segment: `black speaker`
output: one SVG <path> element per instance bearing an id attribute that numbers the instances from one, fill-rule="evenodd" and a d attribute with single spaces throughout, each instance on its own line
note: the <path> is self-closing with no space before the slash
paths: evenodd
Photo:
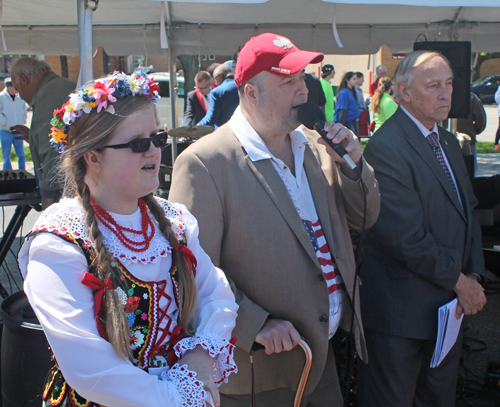
<path id="1" fill-rule="evenodd" d="M 471 56 L 471 43 L 467 41 L 426 41 L 424 42 L 416 42 L 413 47 L 414 51 L 433 51 L 438 52 L 445 56 L 449 61 L 454 75 L 453 86 L 452 103 L 449 115 L 449 118 L 466 118 L 470 113 L 470 82 L 471 70 L 470 66 Z"/>

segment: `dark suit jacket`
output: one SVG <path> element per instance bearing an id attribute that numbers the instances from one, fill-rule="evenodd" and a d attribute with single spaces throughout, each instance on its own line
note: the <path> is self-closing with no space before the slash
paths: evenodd
<path id="1" fill-rule="evenodd" d="M 429 340 L 436 339 L 438 318 L 438 308 L 456 297 L 453 290 L 461 272 L 483 274 L 484 266 L 481 244 L 481 231 L 473 208 L 477 203 L 463 159 L 459 143 L 453 135 L 444 129 L 439 129 L 440 140 L 453 172 L 461 199 L 461 205 L 451 183 L 438 161 L 429 143 L 406 113 L 400 108 L 371 138 L 364 152 L 365 158 L 374 169 L 380 187 L 381 199 L 380 215 L 374 227 L 369 230 L 364 241 L 363 260 L 360 267 L 362 316 L 366 328 L 392 335 Z"/>
<path id="2" fill-rule="evenodd" d="M 239 103 L 238 89 L 233 78 L 227 79 L 219 86 L 211 91 L 210 96 L 210 108 L 206 115 L 199 123 L 201 125 L 210 125 L 215 127 L 219 127 L 226 123 L 231 117 Z"/>
<path id="3" fill-rule="evenodd" d="M 196 94 L 196 89 L 187 94 L 187 103 L 182 124 L 182 126 L 196 125 L 205 117 L 206 113 L 204 108 L 201 104 Z"/>
<path id="4" fill-rule="evenodd" d="M 313 103 L 320 107 L 324 107 L 326 103 L 326 99 L 320 80 L 316 77 L 311 74 L 305 74 L 305 82 L 308 89 L 308 97 L 307 102 Z"/>

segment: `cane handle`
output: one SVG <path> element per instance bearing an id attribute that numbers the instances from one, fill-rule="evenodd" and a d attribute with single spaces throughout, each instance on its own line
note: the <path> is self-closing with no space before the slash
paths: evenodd
<path id="1" fill-rule="evenodd" d="M 300 407 L 300 406 L 311 368 L 312 362 L 312 353 L 310 348 L 306 342 L 302 338 L 298 345 L 303 349 L 306 358 L 304 366 L 298 386 L 294 401 L 294 407 Z"/>

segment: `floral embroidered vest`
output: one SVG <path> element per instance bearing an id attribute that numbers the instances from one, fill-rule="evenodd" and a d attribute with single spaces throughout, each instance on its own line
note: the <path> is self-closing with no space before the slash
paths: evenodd
<path id="1" fill-rule="evenodd" d="M 171 351 L 176 342 L 182 338 L 183 331 L 178 328 L 182 328 L 167 315 L 168 305 L 164 311 L 158 306 L 160 298 L 165 297 L 169 304 L 174 300 L 179 305 L 178 279 L 175 257 L 172 254 L 172 265 L 169 273 L 175 298 L 171 298 L 166 294 L 167 280 L 156 282 L 145 282 L 137 279 L 127 271 L 123 265 L 115 258 L 111 264 L 113 268 L 112 286 L 117 292 L 124 307 L 130 330 L 130 347 L 133 357 L 133 364 L 144 370 L 157 367 L 172 366 L 176 361 L 175 352 Z M 44 406 L 57 407 L 69 406 L 74 407 L 100 407 L 100 405 L 86 400 L 67 384 L 54 357 L 55 366 L 48 373 L 43 392 Z M 87 260 L 89 267 L 88 272 L 92 276 L 86 276 L 98 281 L 94 269 L 91 265 L 91 248 L 82 239 L 77 239 L 69 234 L 62 234 L 56 231 L 50 232 L 71 243 L 75 244 L 81 249 Z M 185 234 L 178 236 L 181 244 L 186 245 Z M 33 237 L 45 230 L 37 230 L 26 237 Z M 168 323 L 161 329 L 160 324 L 166 318 Z M 170 344 L 165 341 L 170 334 Z M 94 295 L 99 291 L 94 288 Z"/>

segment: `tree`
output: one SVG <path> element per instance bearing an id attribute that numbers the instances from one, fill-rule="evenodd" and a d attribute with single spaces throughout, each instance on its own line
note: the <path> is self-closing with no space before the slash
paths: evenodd
<path id="1" fill-rule="evenodd" d="M 476 64 L 471 68 L 473 68 L 473 72 L 472 81 L 474 81 L 480 78 L 481 77 L 480 72 L 480 70 L 482 63 L 489 59 L 500 58 L 500 52 L 491 53 L 485 52 L 482 53 L 478 53 L 480 54 L 477 56 Z"/>
<path id="2" fill-rule="evenodd" d="M 60 56 L 61 70 L 61 76 L 65 78 L 68 78 L 68 67 L 67 56 Z"/>
<path id="3" fill-rule="evenodd" d="M 197 73 L 200 69 L 200 63 L 198 55 L 179 55 L 178 58 L 181 62 L 184 75 L 184 90 L 186 97 L 184 100 L 184 111 L 187 98 L 187 93 L 193 90 L 195 86 L 195 77 Z"/>

